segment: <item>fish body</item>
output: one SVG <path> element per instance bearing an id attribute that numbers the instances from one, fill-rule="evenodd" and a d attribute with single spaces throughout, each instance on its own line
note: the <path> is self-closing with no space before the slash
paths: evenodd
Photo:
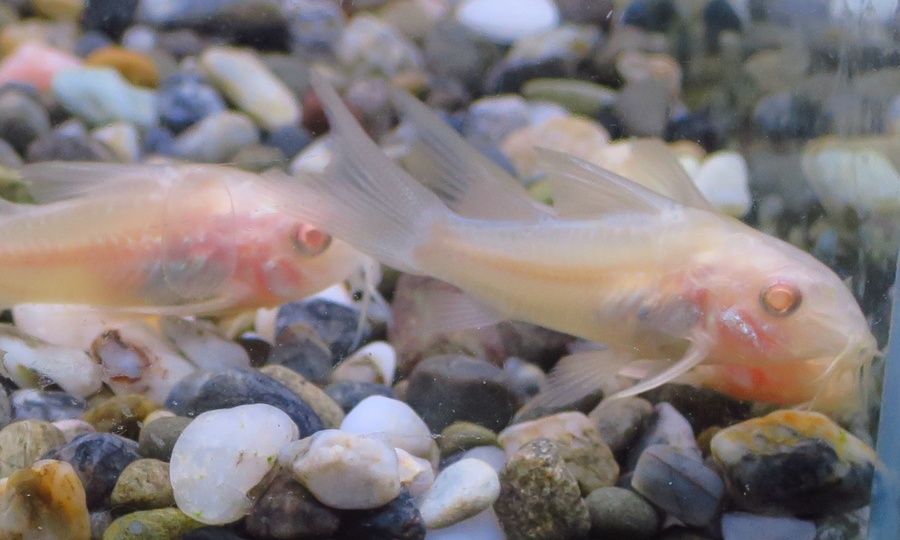
<path id="1" fill-rule="evenodd" d="M 30 303 L 89 305 L 155 314 L 190 314 L 219 313 L 274 305 L 308 296 L 346 278 L 367 259 L 355 249 L 275 209 L 275 201 L 255 175 L 223 167 L 204 165 L 161 166 L 47 163 L 25 166 L 23 174 L 46 204 L 32 205 L 7 205 L 0 219 L 0 304 L 7 306 Z"/>
<path id="2" fill-rule="evenodd" d="M 827 378 L 854 372 L 876 353 L 875 342 L 852 295 L 836 275 L 809 254 L 711 210 L 694 185 L 684 186 L 684 204 L 563 153 L 537 150 L 554 192 L 554 209 L 524 201 L 521 188 L 500 186 L 496 179 L 500 173 L 444 128 L 430 123 L 416 106 L 398 99 L 400 108 L 415 118 L 435 166 L 422 168 L 428 189 L 378 151 L 321 76 L 315 76 L 314 84 L 329 117 L 335 157 L 324 175 L 282 187 L 286 200 L 296 201 L 296 214 L 386 263 L 404 271 L 431 275 L 459 287 L 501 318 L 522 320 L 605 344 L 625 360 L 611 363 L 609 353 L 601 355 L 606 366 L 582 362 L 564 378 L 558 393 L 596 388 L 599 380 L 616 374 L 633 359 L 658 363 L 658 368 L 620 395 L 633 395 L 683 375 L 700 364 L 782 369 L 794 363 L 828 360 L 819 376 Z"/>

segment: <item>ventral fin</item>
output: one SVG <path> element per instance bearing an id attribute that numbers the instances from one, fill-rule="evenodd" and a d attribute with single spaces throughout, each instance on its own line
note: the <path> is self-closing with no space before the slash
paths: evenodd
<path id="1" fill-rule="evenodd" d="M 479 219 L 510 220 L 529 220 L 552 214 L 551 210 L 533 199 L 521 183 L 474 148 L 426 106 L 407 93 L 398 89 L 392 93 L 393 102 L 404 119 L 415 129 L 417 140 L 404 164 L 412 175 L 434 192 L 452 209 L 462 216 Z"/>
<path id="2" fill-rule="evenodd" d="M 428 288 L 426 301 L 429 308 L 429 316 L 421 322 L 428 333 L 447 333 L 469 329 L 475 329 L 496 324 L 505 320 L 507 317 L 493 309 L 480 303 L 475 299 L 460 290 L 447 286 Z"/>
<path id="3" fill-rule="evenodd" d="M 536 148 L 537 152 L 553 192 L 554 207 L 560 216 L 566 218 L 596 218 L 605 214 L 626 213 L 649 213 L 653 214 L 680 207 L 678 203 L 652 190 L 605 169 L 583 160 L 558 152 L 544 148 Z"/>
<path id="4" fill-rule="evenodd" d="M 560 359 L 548 375 L 546 386 L 529 404 L 528 409 L 536 406 L 554 408 L 578 401 L 600 391 L 606 394 L 618 388 L 616 376 L 620 371 L 636 361 L 625 352 L 606 349 L 575 353 Z"/>

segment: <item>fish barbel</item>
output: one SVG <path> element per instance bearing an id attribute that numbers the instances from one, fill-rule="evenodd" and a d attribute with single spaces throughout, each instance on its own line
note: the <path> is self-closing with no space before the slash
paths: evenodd
<path id="1" fill-rule="evenodd" d="M 276 210 L 275 197 L 258 175 L 216 165 L 130 165 L 50 162 L 23 166 L 22 174 L 39 205 L 3 203 L 0 214 L 0 305 L 39 304 L 85 305 L 150 315 L 186 315 L 219 314 L 275 305 L 309 296 L 345 279 L 369 258 L 342 241 L 333 240 L 326 233 Z"/>
<path id="2" fill-rule="evenodd" d="M 429 156 L 430 164 L 421 169 L 422 184 L 390 160 L 369 140 L 322 74 L 314 73 L 313 83 L 330 121 L 334 158 L 323 176 L 309 177 L 302 184 L 280 181 L 285 202 L 298 216 L 399 270 L 432 276 L 457 286 L 486 307 L 478 314 L 446 305 L 447 317 L 480 324 L 507 318 L 525 321 L 602 343 L 622 355 L 588 353 L 575 356 L 559 389 L 568 392 L 595 388 L 635 359 L 659 363 L 642 381 L 617 395 L 632 395 L 665 383 L 701 364 L 765 368 L 823 359 L 829 360 L 822 379 L 855 372 L 877 352 L 876 343 L 852 294 L 832 271 L 807 253 L 712 210 L 691 183 L 671 191 L 682 195 L 679 202 L 590 164 L 557 152 L 537 149 L 554 191 L 554 209 L 530 201 L 522 188 L 512 188 L 497 181 L 498 169 L 449 130 L 430 121 L 418 101 L 398 93 L 393 98 L 403 114 L 412 118 Z"/>

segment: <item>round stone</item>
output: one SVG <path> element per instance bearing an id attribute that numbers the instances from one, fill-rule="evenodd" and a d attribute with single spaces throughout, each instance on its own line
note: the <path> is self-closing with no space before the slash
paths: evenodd
<path id="1" fill-rule="evenodd" d="M 139 458 L 136 442 L 110 433 L 83 434 L 65 445 L 46 453 L 43 459 L 53 459 L 65 461 L 72 465 L 84 485 L 88 507 L 93 510 L 105 505 L 119 477 L 128 465 Z"/>
<path id="2" fill-rule="evenodd" d="M 227 409 L 213 410 L 201 414 L 184 429 L 176 443 L 171 456 L 170 479 L 178 507 L 193 519 L 208 524 L 224 524 L 238 520 L 250 510 L 252 503 L 246 494 L 259 484 L 275 464 L 279 450 L 298 437 L 297 426 L 288 415 L 273 406 L 264 404 L 250 404 Z"/>
<path id="3" fill-rule="evenodd" d="M 0 538 L 61 538 L 86 539 L 91 537 L 90 519 L 85 499 L 85 491 L 77 474 L 68 463 L 50 460 L 40 460 L 29 468 L 17 470 L 4 480 L 0 503 Z"/>
<path id="4" fill-rule="evenodd" d="M 340 524 L 340 515 L 334 510 L 320 503 L 308 489 L 286 472 L 280 472 L 258 498 L 246 519 L 246 527 L 248 532 L 255 537 L 262 538 L 326 538 L 334 536 Z"/>
<path id="5" fill-rule="evenodd" d="M 655 538 L 659 530 L 660 518 L 653 506 L 640 496 L 632 491 L 617 487 L 608 487 L 595 490 L 585 499 L 591 518 L 591 533 L 600 538 L 627 538 L 631 540 L 651 540 Z"/>
<path id="6" fill-rule="evenodd" d="M 49 451 L 65 444 L 65 438 L 61 431 L 50 423 L 38 420 L 25 420 L 10 424 L 0 431 L 0 478 L 7 477 L 18 469 L 29 467 L 42 456 Z"/>
<path id="7" fill-rule="evenodd" d="M 146 510 L 169 507 L 175 504 L 174 494 L 169 479 L 169 463 L 153 459 L 138 459 L 128 465 L 119 477 L 110 496 L 110 505 L 118 509 L 139 510 Z"/>
<path id="8" fill-rule="evenodd" d="M 488 508 L 495 502 L 500 492 L 500 484 L 497 474 L 491 466 L 479 459 L 462 459 L 440 472 L 429 490 L 424 493 L 419 500 L 418 507 L 426 526 L 431 530 L 449 526 L 476 515 Z"/>
<path id="9" fill-rule="evenodd" d="M 381 507 L 397 497 L 401 491 L 397 453 L 380 435 L 358 435 L 337 430 L 324 430 L 284 448 L 279 458 L 282 465 L 290 468 L 294 476 L 321 502 L 329 507 L 341 509 L 369 509 Z"/>
<path id="10" fill-rule="evenodd" d="M 521 38 L 550 30 L 556 27 L 560 21 L 560 12 L 552 0 L 534 0 L 516 5 L 515 16 L 510 16 L 509 4 L 503 0 L 467 0 L 460 3 L 456 13 L 457 20 L 473 32 L 499 44 L 510 44 Z"/>
<path id="11" fill-rule="evenodd" d="M 380 396 L 371 396 L 364 400 L 346 415 L 340 429 L 349 433 L 362 434 L 380 433 L 386 436 L 393 446 L 403 449 L 415 456 L 431 459 L 436 447 L 428 427 L 410 406 L 401 401 Z"/>
<path id="12" fill-rule="evenodd" d="M 142 428 L 138 440 L 140 455 L 146 458 L 151 458 L 167 462 L 170 460 L 173 449 L 178 438 L 187 426 L 192 422 L 191 418 L 180 416 L 160 418 L 147 423 Z"/>

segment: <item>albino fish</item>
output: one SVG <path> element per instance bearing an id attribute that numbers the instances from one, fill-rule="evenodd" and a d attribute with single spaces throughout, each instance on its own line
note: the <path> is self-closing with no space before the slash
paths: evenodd
<path id="1" fill-rule="evenodd" d="M 345 279 L 370 259 L 345 243 L 334 239 L 322 231 L 276 209 L 278 195 L 267 188 L 267 182 L 257 175 L 215 165 L 125 165 L 90 163 L 42 163 L 23 166 L 22 173 L 39 205 L 4 203 L 0 207 L 0 305 L 37 304 L 87 305 L 119 311 L 160 315 L 220 314 L 275 305 L 309 296 Z"/>
<path id="2" fill-rule="evenodd" d="M 302 184 L 273 177 L 292 213 L 393 267 L 408 272 L 430 275 L 459 287 L 486 307 L 479 313 L 451 302 L 440 307 L 454 323 L 476 325 L 507 318 L 525 321 L 605 344 L 612 352 L 577 354 L 564 363 L 554 393 L 589 392 L 633 362 L 653 367 L 639 383 L 616 395 L 632 395 L 665 383 L 699 365 L 783 368 L 797 362 L 828 361 L 818 383 L 824 388 L 831 381 L 859 371 L 877 352 L 875 341 L 852 294 L 832 271 L 807 253 L 710 209 L 693 184 L 684 184 L 679 202 L 590 164 L 556 152 L 537 149 L 554 190 L 555 209 L 530 202 L 522 189 L 497 178 L 497 168 L 451 133 L 449 127 L 430 122 L 421 105 L 398 93 L 394 99 L 403 113 L 413 119 L 434 166 L 419 170 L 429 176 L 421 178 L 438 196 L 386 157 L 366 135 L 322 75 L 314 72 L 313 83 L 330 121 L 334 158 L 324 175 L 309 177 Z"/>

